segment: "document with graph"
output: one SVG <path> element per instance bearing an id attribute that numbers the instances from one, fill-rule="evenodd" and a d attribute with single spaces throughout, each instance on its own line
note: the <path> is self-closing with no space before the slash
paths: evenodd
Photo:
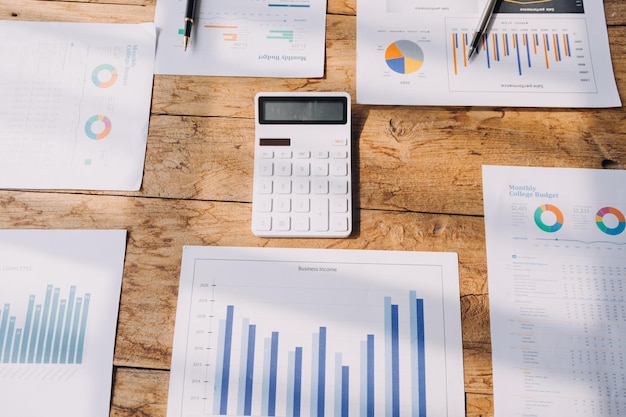
<path id="1" fill-rule="evenodd" d="M 478 52 L 468 61 L 469 46 L 486 0 L 357 0 L 357 102 L 365 104 L 427 105 L 465 105 L 532 107 L 620 107 L 621 103 L 617 89 L 611 59 L 603 2 L 588 0 L 501 0 L 496 3 L 495 12 L 487 31 L 480 40 Z"/>
<path id="2" fill-rule="evenodd" d="M 1 230 L 0 235 L 0 406 L 3 416 L 38 417 L 43 416 L 88 417 L 109 417 L 110 407 L 113 355 L 126 242 L 126 230 Z"/>
<path id="3" fill-rule="evenodd" d="M 326 20 L 326 0 L 207 0 L 197 1 L 190 45 L 186 51 L 183 46 L 183 27 L 187 0 L 157 0 L 154 20 L 158 30 L 158 43 L 156 56 L 155 73 L 164 74 L 228 76 L 289 77 L 322 77 L 324 73 Z"/>
<path id="4" fill-rule="evenodd" d="M 188 246 L 184 248 L 180 280 L 167 413 L 168 417 L 231 416 L 338 417 L 358 416 L 369 417 L 460 417 L 465 416 L 458 266 L 456 253 L 403 252 L 387 251 L 214 247 Z"/>
<path id="5" fill-rule="evenodd" d="M 575 416 L 619 417 L 626 415 L 626 200 L 626 170 L 610 170 L 484 166 L 483 171 L 484 197 L 492 344 L 495 417 L 532 416 L 536 417 Z"/>
<path id="6" fill-rule="evenodd" d="M 153 77 L 156 34 L 154 24 L 109 24 L 87 23 L 0 21 L 0 57 L 0 182 L 1 188 L 121 190 L 130 191 L 139 190 L 142 180 L 147 139 Z"/>

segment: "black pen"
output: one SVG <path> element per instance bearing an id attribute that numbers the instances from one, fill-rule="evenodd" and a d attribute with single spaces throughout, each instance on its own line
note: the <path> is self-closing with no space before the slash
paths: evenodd
<path id="1" fill-rule="evenodd" d="M 488 0 L 483 11 L 469 47 L 468 58 L 467 56 L 468 62 L 472 56 L 477 49 L 480 41 L 483 35 L 486 31 L 489 23 L 494 12 L 495 7 L 497 0 Z"/>
<path id="2" fill-rule="evenodd" d="M 187 0 L 187 4 L 185 16 L 184 21 L 184 40 L 183 38 L 184 46 L 184 50 L 186 51 L 190 43 L 192 27 L 194 22 L 195 6 L 195 0 Z"/>

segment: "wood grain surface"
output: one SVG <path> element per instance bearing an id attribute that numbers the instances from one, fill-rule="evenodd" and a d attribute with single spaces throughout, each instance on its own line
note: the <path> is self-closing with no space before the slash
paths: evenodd
<path id="1" fill-rule="evenodd" d="M 261 239 L 250 233 L 253 156 L 253 97 L 257 91 L 347 91 L 356 96 L 356 0 L 328 0 L 325 77 L 318 79 L 288 79 L 170 76 L 155 75 L 145 170 L 140 192 L 93 192 L 22 190 L 0 190 L 0 228 L 121 229 L 129 230 L 115 352 L 111 415 L 165 417 L 182 245 L 257 246 L 436 251 L 458 252 L 459 257 L 467 417 L 493 416 L 492 380 L 488 292 L 481 178 L 482 164 L 622 169 L 626 164 L 626 114 L 624 109 L 520 109 L 516 108 L 377 106 L 353 105 L 353 137 L 355 152 L 356 230 L 349 239 Z M 84 1 L 0 0 L 0 20 L 20 20 L 139 23 L 153 20 L 156 0 L 102 0 Z M 605 6 L 614 70 L 621 97 L 626 99 L 626 1 L 606 0 Z"/>

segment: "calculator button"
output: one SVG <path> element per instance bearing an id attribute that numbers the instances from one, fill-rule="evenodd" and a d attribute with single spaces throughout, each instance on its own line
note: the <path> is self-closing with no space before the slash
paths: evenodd
<path id="1" fill-rule="evenodd" d="M 293 183 L 293 189 L 294 193 L 299 194 L 309 194 L 311 186 L 310 185 L 310 180 L 306 179 L 300 179 L 296 178 Z"/>
<path id="2" fill-rule="evenodd" d="M 331 207 L 330 208 L 331 212 L 336 213 L 347 213 L 348 211 L 348 199 L 346 198 L 333 198 L 330 203 Z"/>
<path id="3" fill-rule="evenodd" d="M 299 213 L 308 213 L 310 210 L 310 199 L 305 197 L 296 197 L 293 201 L 293 211 Z"/>
<path id="4" fill-rule="evenodd" d="M 291 162 L 281 161 L 276 164 L 276 175 L 281 176 L 291 176 L 292 174 L 292 166 Z"/>
<path id="5" fill-rule="evenodd" d="M 288 159 L 292 158 L 292 152 L 290 151 L 281 151 L 277 153 L 277 157 L 281 159 Z"/>
<path id="6" fill-rule="evenodd" d="M 274 221 L 274 227 L 273 225 L 274 230 L 281 231 L 289 231 L 291 228 L 291 224 L 290 217 L 286 215 L 281 216 L 279 216 L 281 215 L 275 216 Z"/>
<path id="7" fill-rule="evenodd" d="M 335 180 L 331 182 L 331 192 L 334 194 L 339 195 L 343 195 L 348 193 L 348 183 L 347 181 L 339 180 Z"/>
<path id="8" fill-rule="evenodd" d="M 271 230 L 272 222 L 271 216 L 267 215 L 259 215 L 257 216 L 256 217 L 255 226 L 254 226 L 256 230 L 263 231 L 269 231 Z"/>
<path id="9" fill-rule="evenodd" d="M 300 232 L 308 232 L 310 229 L 310 220 L 308 216 L 306 215 L 298 215 L 293 217 L 293 230 Z"/>
<path id="10" fill-rule="evenodd" d="M 311 155 L 312 154 L 308 151 L 297 151 L 295 155 L 296 158 L 301 159 L 309 159 Z"/>
<path id="11" fill-rule="evenodd" d="M 331 165 L 331 171 L 332 175 L 337 176 L 347 176 L 348 172 L 348 168 L 347 163 L 343 162 L 333 162 Z"/>
<path id="12" fill-rule="evenodd" d="M 348 140 L 345 138 L 337 138 L 333 140 L 333 145 L 336 146 L 345 146 L 348 144 Z"/>
<path id="13" fill-rule="evenodd" d="M 264 197 L 259 197 L 256 201 L 255 209 L 258 213 L 259 212 L 267 213 L 272 211 L 272 198 L 263 196 Z"/>
<path id="14" fill-rule="evenodd" d="M 279 198 L 274 199 L 274 209 L 276 212 L 283 213 L 287 213 L 291 211 L 291 199 L 288 197 L 283 197 Z"/>
<path id="15" fill-rule="evenodd" d="M 295 165 L 294 172 L 296 176 L 306 176 L 306 177 L 310 176 L 310 172 L 311 172 L 310 168 L 310 164 L 307 162 L 296 162 Z"/>
<path id="16" fill-rule="evenodd" d="M 345 216 L 333 216 L 331 220 L 331 229 L 336 232 L 340 232 L 347 231 L 348 229 L 348 218 Z"/>
<path id="17" fill-rule="evenodd" d="M 316 176 L 328 176 L 329 170 L 328 163 L 319 161 L 317 161 L 313 164 L 312 171 L 313 175 Z"/>
<path id="18" fill-rule="evenodd" d="M 334 150 L 331 155 L 333 159 L 345 159 L 348 157 L 348 153 L 347 151 L 339 150 Z"/>
<path id="19" fill-rule="evenodd" d="M 312 204 L 312 209 L 311 226 L 314 231 L 328 231 L 329 223 L 329 217 L 328 200 L 326 199 L 320 198 L 318 199 L 313 199 Z"/>
<path id="20" fill-rule="evenodd" d="M 258 171 L 259 175 L 264 176 L 272 176 L 273 174 L 273 163 L 270 161 L 260 161 L 258 165 Z"/>
<path id="21" fill-rule="evenodd" d="M 313 180 L 312 187 L 312 192 L 315 194 L 328 194 L 329 190 L 329 184 L 327 180 L 325 179 L 321 179 L 317 178 Z"/>
<path id="22" fill-rule="evenodd" d="M 327 151 L 318 151 L 314 152 L 314 157 L 317 159 L 328 159 L 329 155 L 329 152 Z"/>
<path id="23" fill-rule="evenodd" d="M 264 150 L 259 153 L 259 157 L 265 159 L 270 159 L 274 157 L 274 153 L 271 151 Z"/>
<path id="24" fill-rule="evenodd" d="M 291 194 L 291 180 L 281 178 L 276 181 L 274 186 L 275 190 L 275 193 L 280 194 Z"/>
<path id="25" fill-rule="evenodd" d="M 258 187 L 257 188 L 259 193 L 262 194 L 271 194 L 273 190 L 273 183 L 271 179 L 267 178 L 259 178 L 257 182 Z"/>

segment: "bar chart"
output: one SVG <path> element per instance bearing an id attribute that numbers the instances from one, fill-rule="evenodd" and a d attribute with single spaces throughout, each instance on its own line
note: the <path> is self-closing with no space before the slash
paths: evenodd
<path id="1" fill-rule="evenodd" d="M 256 335 L 256 326 L 248 319 L 236 320 L 236 306 L 229 305 L 220 320 L 216 337 L 219 354 L 214 362 L 214 378 L 212 414 L 227 415 L 230 410 L 245 416 L 255 415 L 274 416 L 283 414 L 277 412 L 277 386 L 279 379 L 278 361 L 280 355 L 286 355 L 288 364 L 285 382 L 287 391 L 285 415 L 295 417 L 303 415 L 302 404 L 303 377 L 308 373 L 303 370 L 303 351 L 308 348 L 304 346 L 281 346 L 282 332 L 274 331 L 266 335 Z M 374 360 L 377 338 L 374 334 L 364 334 L 359 346 L 361 362 L 352 374 L 359 374 L 359 380 L 351 379 L 359 388 L 363 417 L 373 417 L 376 385 L 375 375 L 379 372 L 384 375 L 384 385 L 390 416 L 400 416 L 400 366 L 409 366 L 412 371 L 411 388 L 414 411 L 412 416 L 426 417 L 425 397 L 424 330 L 424 316 L 423 299 L 416 298 L 415 292 L 410 292 L 410 314 L 411 354 L 407 363 L 401 363 L 400 350 L 399 305 L 386 296 L 380 303 L 380 314 L 385 316 L 384 335 L 379 344 L 384 345 L 385 366 L 378 372 Z M 327 357 L 328 338 L 332 335 L 332 330 L 322 325 L 310 336 L 312 365 L 310 375 L 311 406 L 309 415 L 323 417 L 327 382 L 330 377 L 334 379 L 334 415 L 340 417 L 348 416 L 350 396 L 351 368 L 343 358 L 343 352 L 336 352 L 334 358 Z M 230 369 L 238 369 L 240 384 L 234 398 L 230 396 L 229 386 L 237 377 L 231 374 Z M 258 376 L 259 384 L 253 384 L 255 360 L 261 360 L 263 372 Z M 238 347 L 233 345 L 233 334 L 236 326 L 242 329 Z M 260 403 L 253 407 L 253 398 L 255 386 L 260 388 Z M 235 351 L 241 352 L 239 358 L 233 357 Z M 203 380 L 208 381 L 212 376 L 205 374 Z M 212 363 L 209 356 L 207 364 Z"/>
<path id="2" fill-rule="evenodd" d="M 126 243 L 126 230 L 101 230 L 9 229 L 0 231 L 0 366 L 1 408 L 3 416 L 29 416 L 62 415 L 66 417 L 109 417 L 111 407 L 112 365 Z"/>
<path id="3" fill-rule="evenodd" d="M 436 266 L 337 263 L 332 265 L 306 262 L 299 264 L 284 261 L 242 262 L 223 260 L 198 260 L 194 266 L 193 280 L 184 298 L 186 306 L 178 306 L 179 316 L 187 317 L 182 327 L 177 320 L 168 416 L 204 416 L 369 417 L 425 417 L 438 414 L 443 403 L 434 399 L 446 394 L 450 381 L 441 361 L 447 357 L 435 347 L 446 346 L 444 318 L 442 270 Z M 177 373 L 176 364 L 185 370 L 183 374 Z"/>
<path id="4" fill-rule="evenodd" d="M 554 19 L 549 22 L 541 19 L 530 20 L 510 18 L 501 18 L 493 26 L 489 32 L 483 36 L 479 45 L 479 53 L 473 57 L 471 64 L 467 59 L 469 43 L 473 35 L 472 24 L 461 19 L 449 19 L 447 23 L 449 73 L 450 87 L 452 91 L 471 91 L 476 85 L 489 86 L 489 91 L 516 91 L 549 93 L 554 92 L 596 92 L 596 84 L 585 23 L 584 19 L 570 18 Z"/>
<path id="5" fill-rule="evenodd" d="M 0 318 L 0 363 L 39 364 L 81 364 L 83 360 L 83 355 L 91 294 L 87 293 L 78 296 L 76 286 L 72 286 L 64 294 L 59 287 L 48 284 L 42 301 L 36 294 L 29 295 L 25 317 L 19 318 L 12 313 L 12 303 L 4 303 Z"/>

